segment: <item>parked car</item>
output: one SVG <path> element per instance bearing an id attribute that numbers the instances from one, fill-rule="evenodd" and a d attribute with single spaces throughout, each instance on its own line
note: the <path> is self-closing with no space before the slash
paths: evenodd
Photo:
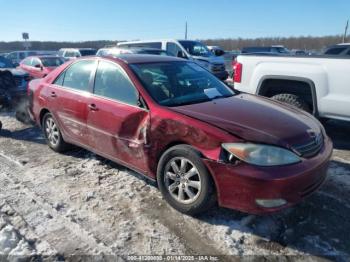
<path id="1" fill-rule="evenodd" d="M 350 43 L 341 43 L 343 44 L 339 44 L 331 46 L 326 49 L 323 54 L 325 55 L 334 56 L 350 56 Z"/>
<path id="2" fill-rule="evenodd" d="M 268 97 L 304 110 L 319 118 L 330 118 L 350 121 L 350 89 L 348 85 L 350 81 L 350 76 L 349 59 L 343 59 L 320 56 L 311 57 L 279 56 L 239 55 L 235 66 L 234 85 L 237 90 Z"/>
<path id="3" fill-rule="evenodd" d="M 29 51 L 27 50 L 23 51 L 15 51 L 10 53 L 5 57 L 8 59 L 16 66 L 18 66 L 20 62 L 21 61 L 27 57 L 29 56 L 42 55 L 52 55 L 56 54 L 56 51 L 49 51 L 31 50 Z"/>
<path id="4" fill-rule="evenodd" d="M 272 46 L 260 46 L 246 47 L 242 48 L 241 53 L 244 54 L 252 53 L 255 54 L 277 54 L 275 55 L 284 54 L 282 55 L 290 54 L 290 51 L 286 48 L 284 46 L 278 45 L 274 45 Z"/>
<path id="5" fill-rule="evenodd" d="M 26 123 L 30 120 L 27 111 L 27 103 L 26 105 L 27 97 L 27 88 L 30 78 L 29 74 L 20 69 L 16 69 L 14 65 L 11 61 L 4 57 L 0 57 L 0 109 L 15 109 L 16 113 L 16 118 L 21 121 Z"/>
<path id="6" fill-rule="evenodd" d="M 29 75 L 33 78 L 42 78 L 44 77 L 53 70 L 64 63 L 65 61 L 62 57 L 52 56 L 30 56 L 32 57 L 28 57 L 20 62 L 20 68 L 25 71 L 29 73 Z"/>
<path id="7" fill-rule="evenodd" d="M 4 57 L 0 56 L 0 87 L 2 94 L 0 100 L 1 107 L 15 107 L 16 103 L 26 97 L 26 93 L 27 85 L 30 79 L 29 74 L 20 69 L 16 69 L 12 61 Z"/>
<path id="8" fill-rule="evenodd" d="M 124 54 L 141 54 L 160 55 L 170 55 L 165 50 L 153 48 L 126 48 L 112 47 L 110 48 L 103 48 L 98 50 L 96 54 L 98 56 L 114 56 Z"/>
<path id="9" fill-rule="evenodd" d="M 268 213 L 288 207 L 297 203 L 320 187 L 325 179 L 327 167 L 332 151 L 332 144 L 321 124 L 307 113 L 257 96 L 233 91 L 209 72 L 193 62 L 167 56 L 135 55 L 126 55 L 118 57 L 91 57 L 71 61 L 51 73 L 46 78 L 30 81 L 29 90 L 32 117 L 42 128 L 49 147 L 58 152 L 68 149 L 68 143 L 78 145 L 139 172 L 157 181 L 160 191 L 171 206 L 180 211 L 191 215 L 207 209 L 217 200 L 219 205 L 251 213 Z"/>
<path id="10" fill-rule="evenodd" d="M 79 57 L 86 56 L 92 56 L 96 55 L 97 50 L 92 48 L 63 48 L 58 51 L 58 56 L 65 58 L 67 60 L 75 59 Z"/>
<path id="11" fill-rule="evenodd" d="M 178 57 L 190 60 L 195 62 L 214 74 L 217 77 L 222 80 L 227 80 L 228 74 L 225 68 L 224 59 L 221 57 L 215 56 L 205 45 L 198 41 L 186 40 L 173 40 L 164 40 L 142 41 L 124 42 L 118 43 L 118 47 L 127 48 L 154 48 L 166 50 L 169 55 L 173 56 Z"/>

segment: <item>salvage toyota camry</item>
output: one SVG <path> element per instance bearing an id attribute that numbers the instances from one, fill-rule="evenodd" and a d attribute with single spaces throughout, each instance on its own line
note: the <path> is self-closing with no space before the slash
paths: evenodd
<path id="1" fill-rule="evenodd" d="M 58 152 L 66 150 L 69 144 L 80 146 L 128 167 L 157 181 L 160 191 L 171 206 L 184 213 L 193 215 L 206 209 L 216 202 L 221 206 L 256 214 L 273 212 L 295 204 L 319 188 L 325 179 L 329 160 L 332 152 L 332 144 L 320 123 L 307 113 L 264 98 L 232 90 L 210 73 L 193 62 L 172 57 L 143 55 L 127 55 L 112 58 L 90 57 L 68 62 L 55 70 L 42 80 L 33 80 L 29 86 L 29 91 L 32 118 L 42 127 L 49 147 Z"/>

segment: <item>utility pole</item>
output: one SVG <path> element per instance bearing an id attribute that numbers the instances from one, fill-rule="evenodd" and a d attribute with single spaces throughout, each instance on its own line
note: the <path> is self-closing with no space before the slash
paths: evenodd
<path id="1" fill-rule="evenodd" d="M 343 38 L 343 43 L 347 42 L 346 41 L 347 33 L 349 22 L 349 21 L 348 19 L 346 24 L 344 33 Z"/>
<path id="2" fill-rule="evenodd" d="M 188 32 L 188 25 L 186 20 L 185 29 L 185 40 L 187 40 Z"/>

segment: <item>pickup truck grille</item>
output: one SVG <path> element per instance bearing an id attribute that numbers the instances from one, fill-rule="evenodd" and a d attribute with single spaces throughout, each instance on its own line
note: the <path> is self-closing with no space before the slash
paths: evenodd
<path id="1" fill-rule="evenodd" d="M 212 71 L 215 72 L 220 72 L 225 71 L 225 65 L 223 64 L 214 64 L 212 67 Z"/>
<path id="2" fill-rule="evenodd" d="M 308 142 L 304 144 L 298 145 L 293 146 L 293 148 L 300 156 L 308 158 L 315 156 L 321 149 L 322 148 L 324 143 L 324 139 L 322 133 L 320 133 L 320 134 L 314 137 Z"/>

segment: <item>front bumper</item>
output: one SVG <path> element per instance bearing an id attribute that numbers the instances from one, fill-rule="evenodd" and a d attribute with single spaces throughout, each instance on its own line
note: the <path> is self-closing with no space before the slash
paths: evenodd
<path id="1" fill-rule="evenodd" d="M 216 185 L 218 196 L 218 201 L 220 206 L 238 210 L 248 213 L 257 214 L 262 214 L 274 212 L 291 206 L 296 204 L 315 191 L 322 185 L 326 178 L 329 161 L 331 157 L 333 148 L 331 140 L 327 136 L 324 146 L 316 157 L 305 159 L 301 162 L 293 165 L 274 167 L 262 167 L 254 166 L 241 162 L 236 165 L 219 162 L 206 159 L 204 161 L 207 167 L 213 176 Z M 269 208 L 263 207 L 257 204 L 258 199 L 270 200 L 283 199 L 286 203 L 278 207 Z"/>

